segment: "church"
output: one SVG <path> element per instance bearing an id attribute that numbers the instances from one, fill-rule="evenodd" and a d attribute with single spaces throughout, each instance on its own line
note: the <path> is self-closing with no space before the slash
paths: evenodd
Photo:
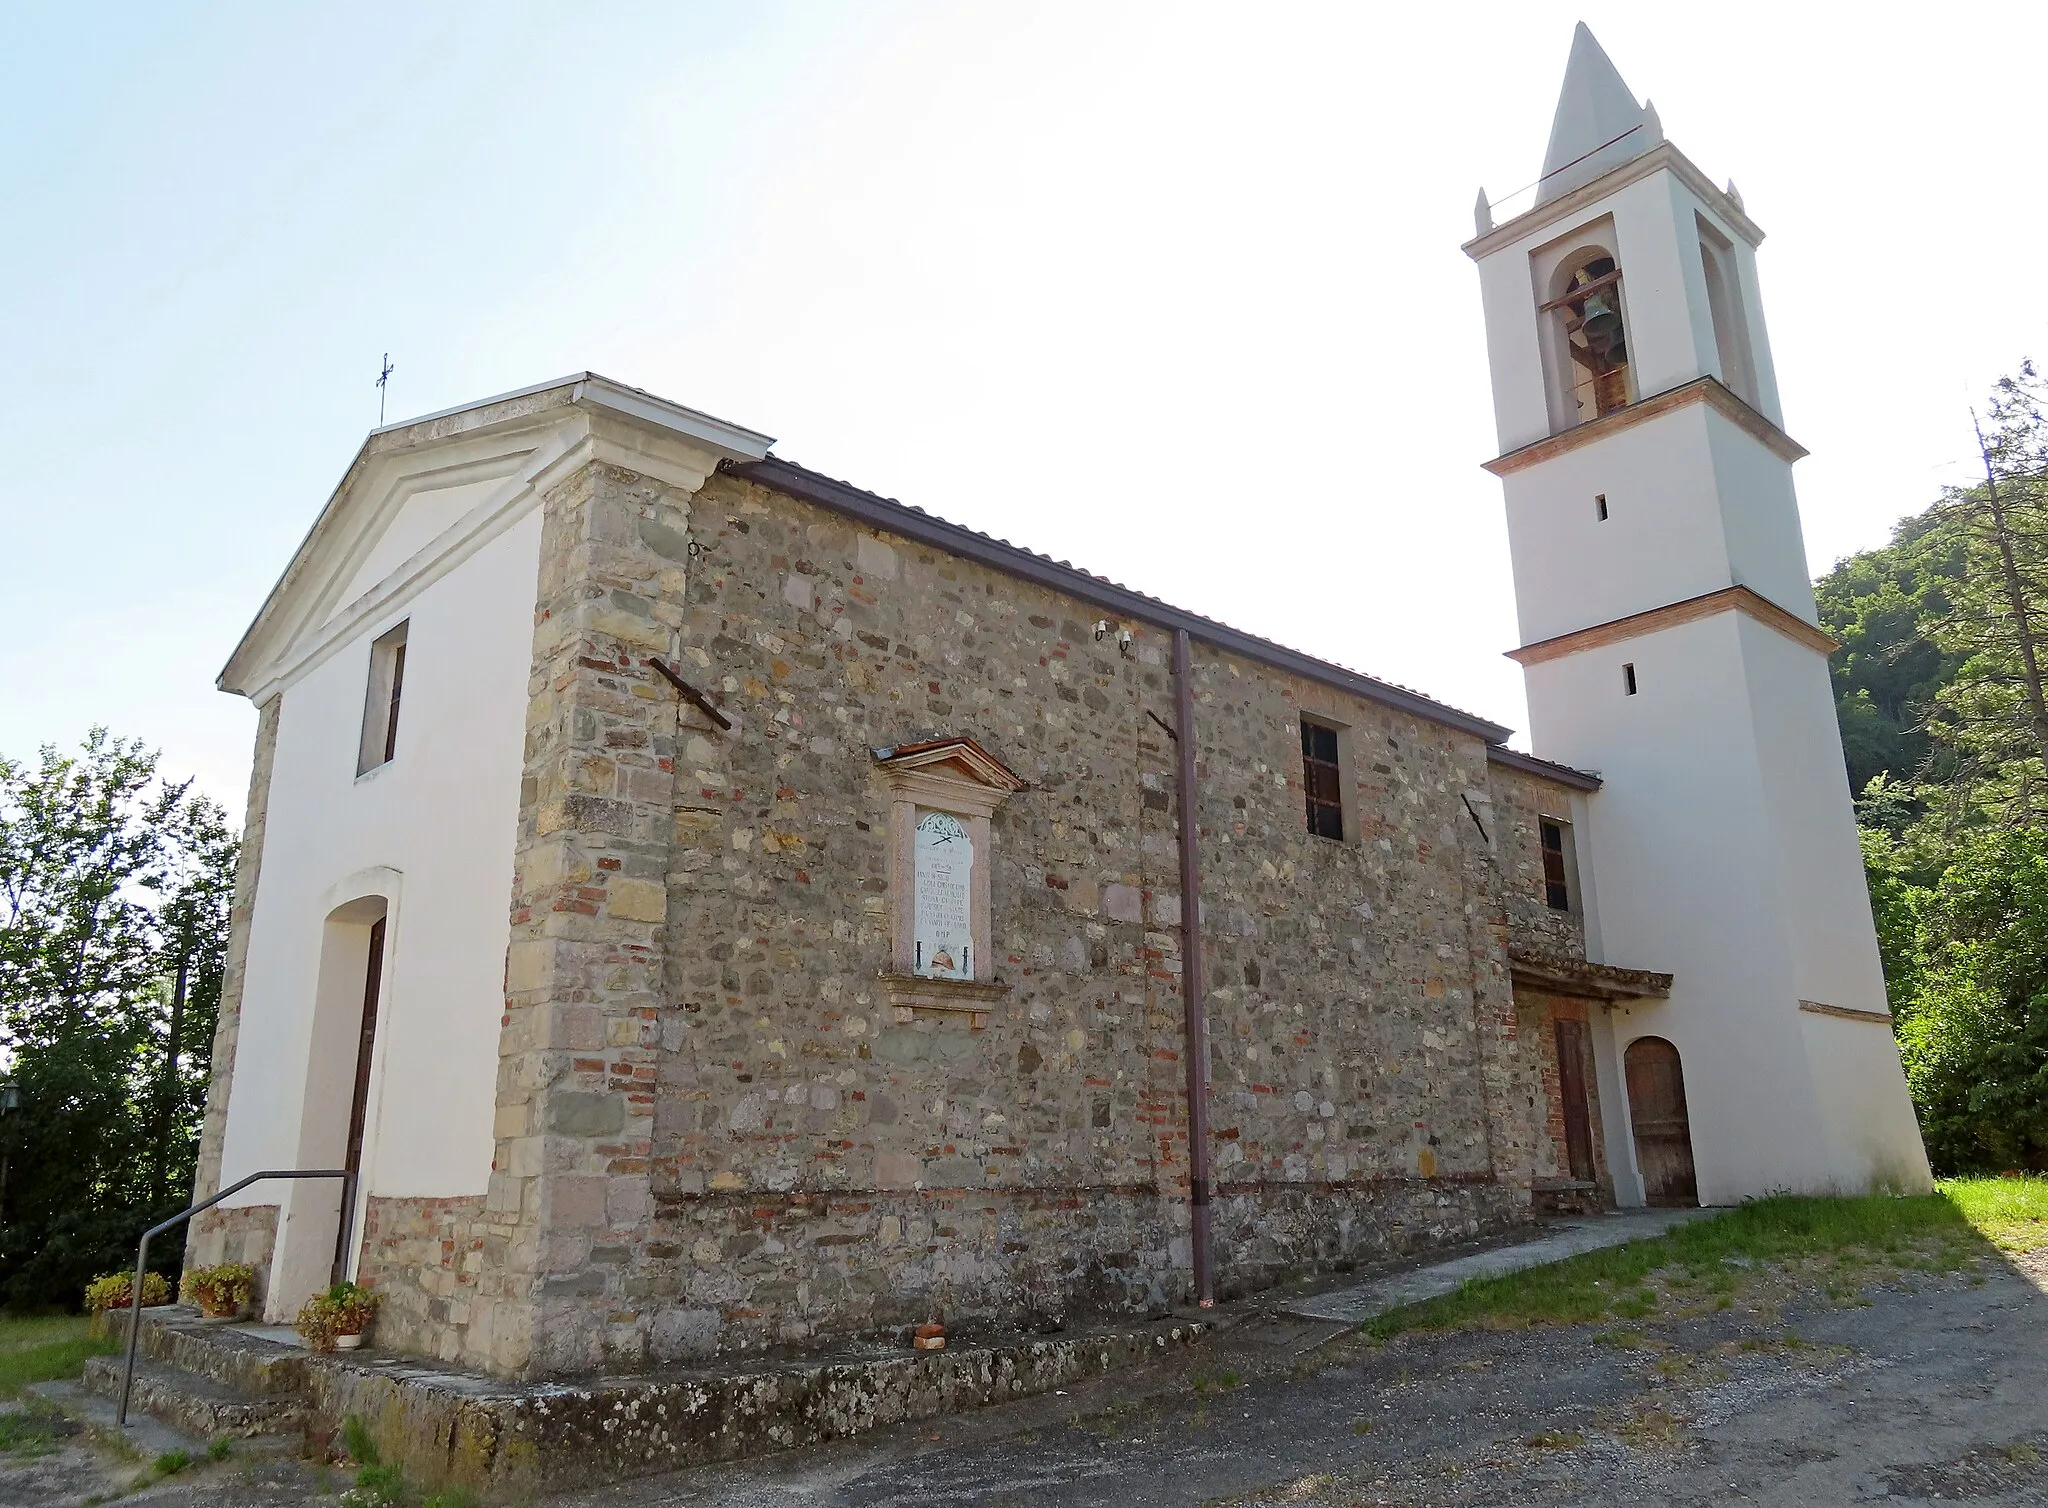
<path id="1" fill-rule="evenodd" d="M 339 1274 L 381 1290 L 380 1347 L 506 1378 L 568 1377 L 892 1333 L 919 1322 L 1036 1328 L 1230 1298 L 1296 1275 L 1500 1230 L 1547 1210 L 1732 1202 L 1776 1191 L 1926 1190 L 1930 1178 L 1893 1039 L 1797 506 L 1758 279 L 1759 226 L 1681 153 L 1580 27 L 1533 206 L 1496 225 L 1484 193 L 1466 253 L 1479 269 L 1516 596 L 1534 754 L 1509 747 L 1510 729 L 778 458 L 768 436 L 588 372 L 379 429 L 367 438 L 219 679 L 260 715 L 197 1198 L 264 1168 L 345 1169 L 350 1178 L 258 1183 L 196 1221 L 187 1260 L 253 1262 L 273 1321 Z"/>

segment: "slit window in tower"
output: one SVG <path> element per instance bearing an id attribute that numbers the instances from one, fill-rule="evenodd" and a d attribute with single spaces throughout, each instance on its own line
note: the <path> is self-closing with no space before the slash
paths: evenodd
<path id="1" fill-rule="evenodd" d="M 1307 827 L 1312 834 L 1341 841 L 1344 837 L 1341 776 L 1338 733 L 1335 728 L 1313 723 L 1304 718 L 1301 722 L 1301 735 Z"/>
<path id="2" fill-rule="evenodd" d="M 1632 696 L 1636 695 L 1638 690 L 1636 668 L 1632 662 L 1624 664 L 1622 668 L 1624 689 L 1625 695 Z"/>
<path id="3" fill-rule="evenodd" d="M 1544 310 L 1561 322 L 1565 354 L 1569 361 L 1572 402 L 1580 423 L 1625 407 L 1630 400 L 1627 344 L 1621 304 L 1621 274 L 1614 258 L 1594 253 L 1573 269 L 1560 296 L 1544 305 Z"/>
<path id="4" fill-rule="evenodd" d="M 1596 517 L 1598 521 L 1607 521 L 1609 517 L 1609 512 L 1606 494 L 1595 494 Z"/>
<path id="5" fill-rule="evenodd" d="M 1566 860 L 1564 829 L 1561 823 L 1545 819 L 1539 822 L 1543 874 L 1546 904 L 1551 910 L 1565 911 L 1571 910 L 1571 899 Z"/>

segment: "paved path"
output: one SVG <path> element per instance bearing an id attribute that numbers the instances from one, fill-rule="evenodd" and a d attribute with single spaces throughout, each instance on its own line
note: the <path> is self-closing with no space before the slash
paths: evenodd
<path id="1" fill-rule="evenodd" d="M 1720 1212 L 1708 1209 L 1622 1210 L 1554 1224 L 1542 1238 L 1489 1250 L 1276 1305 L 1294 1316 L 1358 1325 L 1391 1310 L 1450 1293 L 1470 1279 L 1499 1276 L 1638 1239 L 1657 1236 L 1679 1224 Z"/>

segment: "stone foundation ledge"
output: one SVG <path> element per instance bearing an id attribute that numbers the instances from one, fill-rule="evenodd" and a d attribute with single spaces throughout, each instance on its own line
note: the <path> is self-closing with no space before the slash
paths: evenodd
<path id="1" fill-rule="evenodd" d="M 461 1485 L 497 1501 L 788 1449 L 1039 1393 L 1156 1359 L 1195 1343 L 1217 1328 L 1214 1319 L 1166 1318 L 1113 1328 L 962 1344 L 938 1353 L 875 1345 L 828 1355 L 570 1382 L 515 1383 L 405 1359 L 306 1354 L 308 1438 L 317 1447 L 337 1441 L 343 1420 L 352 1414 L 365 1421 L 384 1458 L 427 1489 Z"/>

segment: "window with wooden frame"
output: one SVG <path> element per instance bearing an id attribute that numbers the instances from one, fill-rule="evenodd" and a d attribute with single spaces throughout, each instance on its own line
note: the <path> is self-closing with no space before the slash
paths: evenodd
<path id="1" fill-rule="evenodd" d="M 357 775 L 361 776 L 395 758 L 405 671 L 409 619 L 378 637 L 372 644 Z"/>
<path id="2" fill-rule="evenodd" d="M 1539 832 L 1546 904 L 1550 909 L 1569 912 L 1572 908 L 1565 824 L 1551 819 L 1539 819 Z"/>
<path id="3" fill-rule="evenodd" d="M 1345 837 L 1339 732 L 1336 728 L 1313 722 L 1304 716 L 1300 724 L 1307 830 L 1318 836 L 1340 841 Z"/>

